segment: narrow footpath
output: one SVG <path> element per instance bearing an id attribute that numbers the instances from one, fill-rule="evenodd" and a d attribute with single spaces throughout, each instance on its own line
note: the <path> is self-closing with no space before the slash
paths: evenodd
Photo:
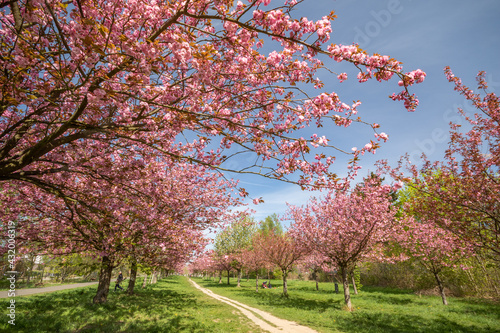
<path id="1" fill-rule="evenodd" d="M 264 330 L 273 333 L 318 333 L 318 332 L 308 327 L 300 325 L 294 322 L 278 318 L 266 312 L 246 305 L 223 296 L 218 295 L 207 289 L 200 286 L 190 279 L 189 280 L 194 286 L 206 294 L 222 302 L 232 306 L 239 310 L 247 317 Z"/>
<path id="2" fill-rule="evenodd" d="M 15 289 L 15 296 L 22 296 L 35 294 L 42 293 L 52 292 L 62 290 L 71 289 L 79 287 L 83 287 L 93 285 L 99 282 L 87 282 L 85 283 L 78 283 L 47 287 L 41 288 L 19 289 Z M 8 298 L 9 290 L 0 291 L 0 298 Z"/>

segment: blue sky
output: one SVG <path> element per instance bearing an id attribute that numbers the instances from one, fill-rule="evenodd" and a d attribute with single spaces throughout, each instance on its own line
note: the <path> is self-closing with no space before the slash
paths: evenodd
<path id="1" fill-rule="evenodd" d="M 413 161 L 418 162 L 418 157 L 423 151 L 432 160 L 441 159 L 448 140 L 449 121 L 458 119 L 456 111 L 458 107 L 473 111 L 461 96 L 453 90 L 452 84 L 448 83 L 443 73 L 443 67 L 448 66 L 469 86 L 475 88 L 475 77 L 479 70 L 486 70 L 491 92 L 500 93 L 500 0 L 478 0 L 474 1 L 456 0 L 423 1 L 409 0 L 385 0 L 381 1 L 367 0 L 350 1 L 344 0 L 310 0 L 293 14 L 298 18 L 304 16 L 310 19 L 319 19 L 334 9 L 338 17 L 333 23 L 332 43 L 349 45 L 356 42 L 368 52 L 388 55 L 402 61 L 405 71 L 421 69 L 427 73 L 426 81 L 410 90 L 419 97 L 420 104 L 415 113 L 406 112 L 401 102 L 391 101 L 387 96 L 399 90 L 396 79 L 388 83 L 357 83 L 353 69 L 331 61 L 325 64 L 338 73 L 346 71 L 351 75 L 348 81 L 341 83 L 332 74 L 319 77 L 326 83 L 325 91 L 336 91 L 347 104 L 358 99 L 363 103 L 357 110 L 364 121 L 380 123 L 380 131 L 389 134 L 389 139 L 375 155 L 365 155 L 361 162 L 363 175 L 374 169 L 374 161 L 386 158 L 394 164 L 402 154 L 409 153 Z M 250 192 L 251 197 L 263 197 L 265 203 L 251 206 L 256 212 L 253 216 L 259 221 L 272 213 L 283 214 L 286 210 L 286 202 L 296 205 L 305 204 L 311 192 L 301 191 L 299 187 L 258 177 L 240 177 L 242 186 Z M 326 126 L 314 132 L 337 140 L 342 147 L 349 150 L 354 146 L 361 147 L 374 136 L 369 128 L 355 127 L 342 131 L 336 126 Z M 345 162 L 350 156 L 338 156 L 334 171 L 341 175 L 345 172 Z M 244 164 L 244 159 L 230 163 Z M 271 4 L 282 2 L 284 0 L 273 0 Z"/>

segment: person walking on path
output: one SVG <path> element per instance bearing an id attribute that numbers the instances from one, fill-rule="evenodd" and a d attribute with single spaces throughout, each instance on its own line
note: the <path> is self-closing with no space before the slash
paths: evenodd
<path id="1" fill-rule="evenodd" d="M 122 291 L 123 289 L 120 285 L 120 284 L 124 279 L 121 271 L 120 271 L 116 281 L 115 287 L 114 291 L 116 292 L 117 288 L 121 289 Z"/>

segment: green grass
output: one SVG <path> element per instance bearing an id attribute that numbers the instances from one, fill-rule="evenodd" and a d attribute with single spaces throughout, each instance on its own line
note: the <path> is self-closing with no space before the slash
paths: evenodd
<path id="1" fill-rule="evenodd" d="M 279 288 L 255 291 L 255 281 L 243 280 L 241 289 L 235 286 L 235 280 L 231 280 L 231 286 L 208 280 L 193 279 L 199 284 L 217 293 L 272 313 L 276 316 L 294 321 L 322 332 L 475 332 L 500 332 L 500 304 L 488 300 L 449 298 L 450 306 L 442 306 L 440 297 L 426 296 L 420 297 L 408 291 L 364 287 L 359 295 L 351 295 L 355 310 L 351 314 L 343 309 L 343 294 L 334 294 L 332 284 L 326 283 L 320 284 L 320 291 L 316 291 L 314 283 L 303 281 L 289 281 L 289 298 L 282 298 L 281 282 L 273 279 L 272 284 Z M 115 293 L 111 290 L 107 304 L 95 305 L 91 303 L 97 286 L 80 288 L 39 295 L 16 297 L 16 329 L 7 323 L 8 317 L 3 314 L 0 324 L 0 331 L 35 332 L 219 332 L 261 332 L 261 330 L 248 320 L 234 308 L 213 299 L 194 288 L 185 277 L 174 276 L 160 281 L 155 285 L 145 289 L 137 288 L 137 295 L 129 296 L 122 292 Z M 5 315 L 9 299 L 0 299 L 0 305 Z"/>
<path id="2" fill-rule="evenodd" d="M 236 288 L 236 280 L 231 280 L 231 285 L 221 284 L 210 280 L 194 279 L 200 285 L 210 289 L 216 293 L 269 312 L 279 317 L 294 321 L 322 332 L 424 332 L 428 333 L 457 332 L 483 333 L 481 332 L 500 332 L 500 304 L 494 301 L 473 299 L 449 298 L 449 306 L 443 306 L 440 296 L 418 296 L 408 291 L 380 288 L 363 287 L 358 295 L 351 295 L 354 311 L 350 312 L 343 310 L 344 300 L 342 286 L 339 294 L 335 294 L 333 283 L 320 283 L 320 290 L 316 292 L 314 283 L 307 281 L 289 281 L 289 299 L 282 297 L 281 281 L 272 280 L 272 285 L 278 287 L 274 289 L 260 289 L 258 293 L 255 292 L 255 280 L 247 282 L 243 279 L 241 288 Z"/>
<path id="3" fill-rule="evenodd" d="M 0 323 L 0 332 L 96 332 L 236 332 L 261 332 L 258 328 L 245 317 L 228 305 L 219 302 L 194 288 L 185 277 L 174 276 L 160 281 L 155 285 L 142 289 L 138 285 L 136 295 L 129 296 L 122 292 L 116 293 L 110 289 L 107 304 L 97 305 L 91 303 L 92 298 L 95 294 L 96 286 L 74 289 L 39 295 L 16 297 L 16 326 L 14 327 L 7 323 L 6 308 L 10 299 L 0 299 L 0 306 L 3 319 Z M 126 288 L 127 282 L 122 286 Z"/>

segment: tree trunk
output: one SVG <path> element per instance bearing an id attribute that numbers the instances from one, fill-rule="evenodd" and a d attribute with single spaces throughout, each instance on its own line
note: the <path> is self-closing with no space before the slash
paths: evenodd
<path id="1" fill-rule="evenodd" d="M 358 292 L 355 280 L 354 273 L 353 271 L 351 274 L 352 282 L 355 296 L 356 294 L 357 296 Z"/>
<path id="2" fill-rule="evenodd" d="M 350 293 L 349 288 L 348 277 L 347 268 L 345 267 L 341 267 L 341 271 L 343 283 L 344 293 L 345 304 L 347 311 L 352 311 L 352 307 Z"/>
<path id="3" fill-rule="evenodd" d="M 143 288 L 145 288 L 147 284 L 148 275 L 146 273 L 146 275 L 143 282 L 142 287 Z"/>
<path id="4" fill-rule="evenodd" d="M 259 277 L 257 273 L 256 275 L 256 292 L 260 291 L 259 290 L 259 285 L 258 281 Z"/>
<path id="5" fill-rule="evenodd" d="M 131 266 L 130 271 L 129 282 L 127 290 L 127 294 L 131 295 L 134 293 L 134 289 L 137 276 L 137 262 L 135 258 L 132 258 Z"/>
<path id="6" fill-rule="evenodd" d="M 41 276 L 40 281 L 40 283 L 44 284 L 43 283 L 43 278 L 45 269 L 45 265 L 43 265 L 42 268 Z"/>
<path id="7" fill-rule="evenodd" d="M 217 283 L 222 284 L 222 271 L 219 271 L 219 282 Z"/>
<path id="8" fill-rule="evenodd" d="M 439 273 L 434 273 L 434 275 L 436 279 L 439 289 L 442 299 L 444 305 L 448 305 L 448 304 L 445 293 L 444 288 L 444 287 L 440 278 L 438 274 Z"/>
<path id="9" fill-rule="evenodd" d="M 93 304 L 101 304 L 106 302 L 109 291 L 110 284 L 113 267 L 113 263 L 108 256 L 104 256 L 102 259 L 98 287 L 97 292 L 93 299 Z"/>
<path id="10" fill-rule="evenodd" d="M 283 295 L 284 297 L 288 297 L 287 284 L 287 273 L 286 271 L 282 271 L 283 279 Z"/>
<path id="11" fill-rule="evenodd" d="M 241 269 L 237 271 L 237 287 L 241 287 L 240 283 L 241 279 L 241 275 L 242 275 Z"/>
<path id="12" fill-rule="evenodd" d="M 33 269 L 35 264 L 36 258 L 37 256 L 35 255 L 33 256 L 32 256 L 28 259 L 29 263 L 27 279 L 27 283 L 29 283 L 31 279 L 33 273 Z"/>
<path id="13" fill-rule="evenodd" d="M 227 284 L 230 285 L 230 270 L 227 270 Z"/>
<path id="14" fill-rule="evenodd" d="M 314 280 L 315 278 L 316 286 L 316 290 L 319 291 L 319 277 L 317 273 L 317 271 L 318 270 L 314 269 L 313 274 Z"/>
<path id="15" fill-rule="evenodd" d="M 26 283 L 29 283 L 31 278 L 31 270 L 33 269 L 29 268 L 28 268 L 26 272 L 27 278 Z"/>

